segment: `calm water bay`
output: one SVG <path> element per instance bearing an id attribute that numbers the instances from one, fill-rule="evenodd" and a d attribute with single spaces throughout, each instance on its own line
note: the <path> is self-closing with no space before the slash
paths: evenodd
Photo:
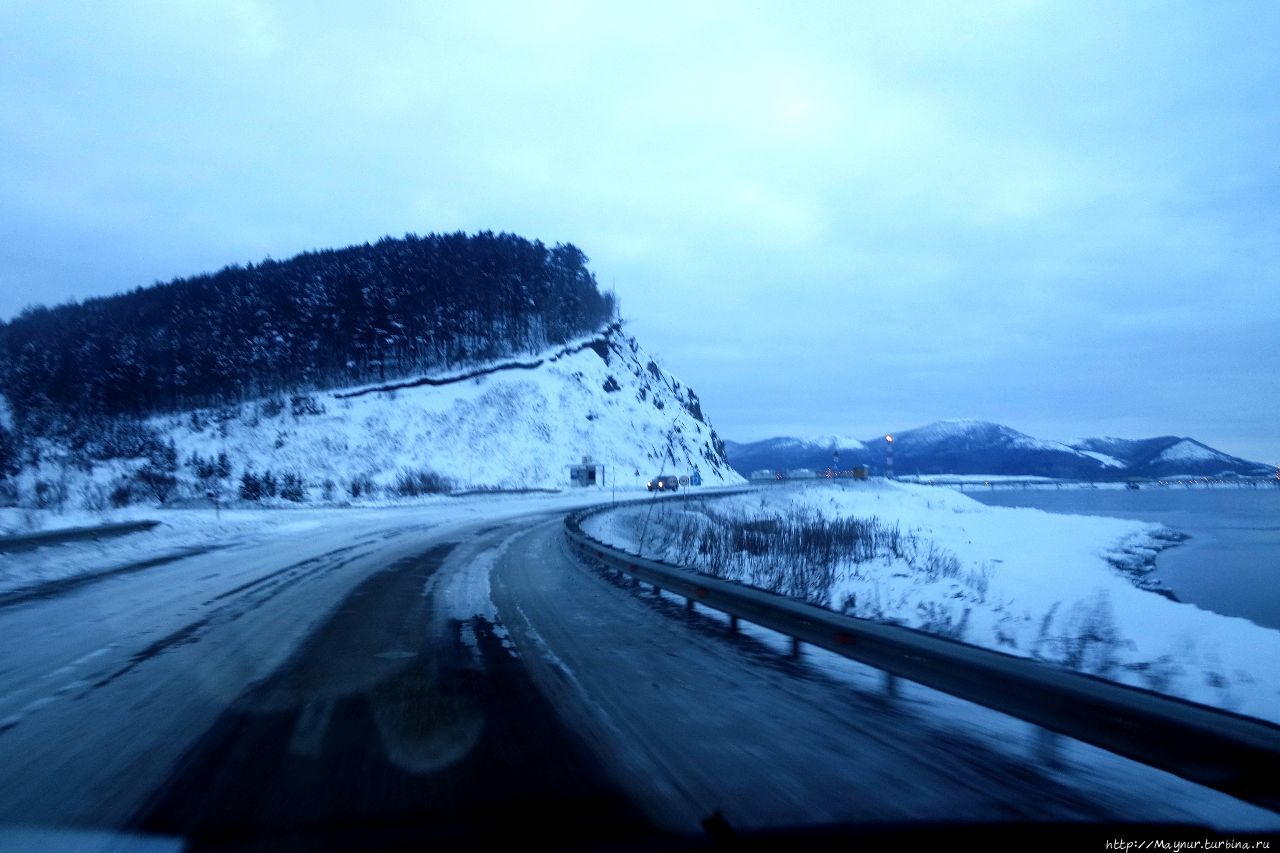
<path id="1" fill-rule="evenodd" d="M 1056 513 L 1098 515 L 1157 522 L 1193 538 L 1160 554 L 1155 574 L 1179 599 L 1222 614 L 1245 617 L 1260 625 L 1280 629 L 1280 488 L 1216 488 L 1175 486 L 1137 490 L 1111 489 L 1001 489 L 967 488 L 964 493 L 988 505 L 1032 507 Z"/>

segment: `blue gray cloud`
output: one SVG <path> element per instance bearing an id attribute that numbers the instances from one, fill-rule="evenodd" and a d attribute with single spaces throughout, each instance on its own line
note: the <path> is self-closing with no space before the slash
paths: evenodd
<path id="1" fill-rule="evenodd" d="M 238 2 L 51 4 L 19 0 L 0 9 L 0 311 L 117 291 L 223 265 L 415 231 L 496 229 L 583 246 L 604 286 L 615 286 L 635 332 L 702 395 L 721 432 L 745 440 L 783 432 L 868 434 L 950 416 L 989 417 L 1041 435 L 1186 433 L 1255 459 L 1280 460 L 1280 146 L 1274 46 L 1280 38 L 1280 7 L 1273 3 L 654 3 L 341 4 Z"/>

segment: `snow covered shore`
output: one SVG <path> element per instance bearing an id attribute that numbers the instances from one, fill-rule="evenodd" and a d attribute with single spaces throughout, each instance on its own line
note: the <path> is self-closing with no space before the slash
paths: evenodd
<path id="1" fill-rule="evenodd" d="M 869 519 L 860 553 L 838 558 L 826 582 L 802 586 L 809 600 L 852 615 L 920 628 L 976 645 L 1053 662 L 1118 681 L 1280 722 L 1280 632 L 1171 600 L 1135 584 L 1134 568 L 1150 564 L 1160 550 L 1178 541 L 1175 534 L 1160 525 L 1102 517 L 1066 516 L 1031 509 L 987 507 L 951 489 L 899 483 L 822 481 L 810 484 L 770 488 L 712 501 L 660 500 L 652 507 L 637 505 L 588 519 L 583 528 L 596 537 L 634 552 L 643 534 L 644 554 L 787 592 L 789 581 L 774 582 L 779 564 L 796 573 L 807 557 L 768 555 L 768 532 L 792 529 L 798 518 L 808 531 L 821 531 L 842 520 Z M 753 553 L 726 554 L 712 542 L 747 542 Z"/>

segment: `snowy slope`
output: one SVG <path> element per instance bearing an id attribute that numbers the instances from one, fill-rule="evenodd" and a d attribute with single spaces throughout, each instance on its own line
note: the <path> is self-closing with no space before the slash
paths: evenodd
<path id="1" fill-rule="evenodd" d="M 971 419 L 947 419 L 895 434 L 895 442 L 909 442 L 921 447 L 953 444 L 959 442 L 970 444 L 1003 445 L 1027 449 L 1060 451 L 1069 450 L 1065 445 L 1055 442 L 1036 439 L 1011 428 L 998 424 Z"/>
<path id="2" fill-rule="evenodd" d="M 287 400 L 280 406 L 265 400 L 227 410 L 155 418 L 151 423 L 174 441 L 180 459 L 228 453 L 237 477 L 244 470 L 301 473 L 313 491 L 324 479 L 333 481 L 339 491 L 354 478 L 364 476 L 387 487 L 404 471 L 431 471 L 448 478 L 461 488 L 542 488 L 567 486 L 567 466 L 588 457 L 605 467 L 607 482 L 627 487 L 663 471 L 682 474 L 698 471 L 708 486 L 741 481 L 724 459 L 721 443 L 702 412 L 696 395 L 662 370 L 631 338 L 614 328 L 519 364 L 483 367 L 493 372 L 408 380 L 382 388 L 341 389 L 313 396 L 320 414 L 295 413 Z"/>
<path id="3" fill-rule="evenodd" d="M 1107 467 L 1114 468 L 1124 468 L 1124 463 L 1112 456 L 1095 451 L 1085 450 L 1081 450 L 1080 452 L 1098 461 Z"/>
<path id="4" fill-rule="evenodd" d="M 1256 470 L 1241 471 L 1236 464 L 1240 460 L 1188 438 L 1177 439 L 1154 455 L 1140 463 L 1141 470 L 1149 476 L 1174 477 L 1216 476 L 1227 473 L 1267 476 L 1270 472 L 1269 468 L 1260 465 Z"/>
<path id="5" fill-rule="evenodd" d="M 1163 450 L 1155 458 L 1160 461 L 1167 462 L 1183 462 L 1188 461 L 1201 462 L 1205 461 L 1216 462 L 1226 462 L 1230 458 L 1223 454 L 1190 439 L 1183 439 Z"/>
<path id="6" fill-rule="evenodd" d="M 1269 476 L 1274 470 L 1271 466 L 1229 455 L 1188 437 L 1162 436 L 1154 438 L 1131 440 L 1108 437 L 1082 439 L 1070 442 L 1071 446 L 1084 453 L 1099 453 L 1112 457 L 1123 464 L 1130 476 L 1149 478 L 1175 478 L 1181 476 L 1217 476 L 1230 473 L 1241 476 Z"/>
<path id="7" fill-rule="evenodd" d="M 818 435 L 807 440 L 806 444 L 830 449 L 835 448 L 844 451 L 858 451 L 865 450 L 865 444 L 859 440 L 850 436 L 838 435 Z"/>

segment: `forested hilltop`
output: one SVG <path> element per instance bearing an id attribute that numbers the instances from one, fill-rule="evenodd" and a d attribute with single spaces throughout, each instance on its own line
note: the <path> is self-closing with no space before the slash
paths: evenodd
<path id="1" fill-rule="evenodd" d="M 62 431 L 66 419 L 127 418 L 232 404 L 279 393 L 321 389 L 393 379 L 490 359 L 537 352 L 599 328 L 616 314 L 613 295 L 600 292 L 582 251 L 570 244 L 546 245 L 514 235 L 483 232 L 385 238 L 374 244 L 305 253 L 288 260 L 227 267 L 216 273 L 180 279 L 124 294 L 54 307 L 33 307 L 0 327 L 0 390 L 8 400 L 14 424 L 29 435 Z"/>
<path id="2" fill-rule="evenodd" d="M 563 488 L 570 468 L 588 458 L 598 486 L 635 486 L 658 470 L 698 476 L 709 484 L 739 483 L 694 391 L 671 376 L 622 329 L 613 295 L 600 292 L 583 253 L 572 245 L 547 246 L 515 236 L 485 232 L 392 239 L 187 278 L 109 298 L 28 311 L 0 328 L 0 507 L 107 514 L 135 503 L 191 506 L 374 502 L 471 489 Z M 9 514 L 27 528 L 44 516 Z"/>

